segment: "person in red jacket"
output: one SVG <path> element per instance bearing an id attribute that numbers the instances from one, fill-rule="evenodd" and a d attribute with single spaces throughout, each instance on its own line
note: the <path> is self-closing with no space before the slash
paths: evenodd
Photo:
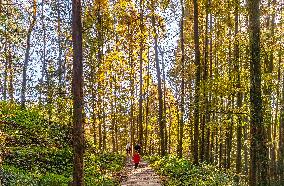
<path id="1" fill-rule="evenodd" d="M 135 165 L 135 170 L 137 168 L 140 162 L 140 156 L 138 152 L 136 150 L 133 155 L 133 161 Z"/>

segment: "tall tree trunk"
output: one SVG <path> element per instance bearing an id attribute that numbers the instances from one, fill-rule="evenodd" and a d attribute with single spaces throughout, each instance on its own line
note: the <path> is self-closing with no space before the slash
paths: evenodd
<path id="1" fill-rule="evenodd" d="M 144 15 L 143 6 L 143 2 L 144 1 L 140 0 L 140 32 L 142 36 L 141 38 L 140 36 L 140 49 L 139 53 L 140 69 L 139 71 L 140 75 L 140 85 L 139 102 L 139 121 L 138 119 L 139 127 L 139 142 L 142 146 L 143 142 L 143 112 L 142 114 L 143 107 L 142 109 L 143 103 L 143 97 L 142 99 L 143 93 L 143 76 L 142 78 L 143 72 L 143 62 L 144 38 L 144 31 L 143 26 L 144 28 L 143 21 L 143 13 Z M 143 147 L 141 150 L 141 153 L 143 153 Z"/>
<path id="2" fill-rule="evenodd" d="M 62 60 L 62 49 L 61 42 L 62 44 L 61 39 L 61 17 L 60 4 L 60 0 L 57 0 L 57 22 L 58 36 L 57 41 L 58 39 L 58 70 L 59 84 L 58 82 L 59 90 L 59 95 L 62 96 L 63 81 L 62 76 L 63 78 Z M 61 107 L 61 105 L 58 106 Z M 61 108 L 58 109 L 61 110 Z"/>
<path id="3" fill-rule="evenodd" d="M 148 58 L 147 73 L 147 77 L 146 92 L 147 98 L 146 102 L 145 121 L 145 138 L 144 145 L 145 143 L 144 147 L 145 151 L 146 151 L 148 143 L 147 144 L 148 140 L 148 129 L 149 113 L 149 100 L 150 94 L 149 89 L 150 73 L 150 54 L 149 56 L 150 52 L 148 47 Z"/>
<path id="4" fill-rule="evenodd" d="M 5 61 L 4 68 L 4 75 L 3 90 L 3 97 L 6 102 L 7 99 L 7 89 L 8 85 L 7 87 L 8 75 L 8 59 L 7 55 L 8 57 L 7 50 L 7 43 L 6 41 L 5 47 L 6 59 L 3 61 Z"/>
<path id="5" fill-rule="evenodd" d="M 73 76 L 72 83 L 73 105 L 73 146 L 74 150 L 73 155 L 73 185 L 79 186 L 84 185 L 83 170 L 84 141 L 83 115 L 82 110 L 83 112 L 83 66 L 82 57 L 83 59 L 82 52 L 82 34 L 81 11 L 81 0 L 72 0 L 72 30 L 73 52 Z"/>
<path id="6" fill-rule="evenodd" d="M 280 118 L 279 135 L 279 169 L 280 176 L 278 177 L 280 178 L 279 183 L 280 185 L 284 185 L 284 77 L 283 75 L 282 82 L 282 94 L 281 103 Z M 279 53 L 279 61 L 281 61 L 281 57 L 283 50 L 282 52 L 280 48 Z"/>
<path id="7" fill-rule="evenodd" d="M 165 149 L 167 152 L 168 142 L 168 134 L 166 124 L 166 113 L 167 115 L 166 110 L 167 110 L 166 103 L 166 81 L 165 70 L 164 53 L 164 49 L 160 49 L 162 66 L 163 82 L 163 92 L 164 90 L 163 99 L 163 112 L 165 120 L 164 136 L 165 142 Z"/>
<path id="8" fill-rule="evenodd" d="M 156 69 L 158 84 L 158 97 L 159 105 L 158 120 L 160 132 L 160 142 L 161 148 L 160 146 L 161 151 L 161 155 L 164 156 L 166 151 L 165 150 L 165 146 L 164 131 L 164 127 L 165 119 L 163 115 L 163 96 L 161 84 L 161 73 L 159 61 L 158 54 L 158 34 L 156 28 L 156 22 L 155 17 L 153 12 L 152 21 L 152 25 L 154 29 L 154 41 L 155 57 Z M 153 5 L 152 9 L 154 7 Z"/>
<path id="9" fill-rule="evenodd" d="M 114 104 L 114 100 L 113 100 L 111 100 L 111 130 L 112 146 L 112 152 L 116 152 L 115 136 L 115 113 L 114 109 L 115 109 L 113 102 Z M 112 92 L 113 90 L 113 85 L 112 87 L 113 82 L 113 78 L 114 80 L 113 76 L 110 80 L 110 91 Z M 112 99 L 115 99 L 115 95 L 113 95 L 113 92 L 111 96 L 112 97 L 114 98 Z"/>
<path id="10" fill-rule="evenodd" d="M 267 148 L 265 142 L 265 128 L 263 124 L 262 100 L 261 85 L 261 75 L 260 52 L 260 17 L 259 0 L 248 0 L 248 8 L 250 19 L 250 23 L 249 27 L 250 31 L 250 50 L 251 54 L 250 67 L 250 91 L 251 113 L 251 145 L 250 154 L 251 158 L 250 177 L 250 185 L 268 185 L 268 161 L 267 154 L 268 156 Z"/>
<path id="11" fill-rule="evenodd" d="M 248 150 L 250 149 L 246 146 L 248 145 L 245 145 L 243 146 L 244 150 L 244 167 L 243 167 L 245 175 L 246 174 L 248 174 L 248 153 L 249 155 Z M 245 126 L 243 128 L 244 138 L 244 142 L 247 142 L 248 144 L 248 120 L 249 119 L 245 118 L 245 122 L 246 122 Z"/>
<path id="12" fill-rule="evenodd" d="M 194 157 L 194 164 L 198 164 L 198 155 L 199 127 L 199 109 L 200 89 L 201 70 L 200 61 L 200 55 L 199 42 L 198 23 L 198 0 L 193 0 L 194 6 L 194 33 L 195 53 L 195 64 L 196 68 L 195 77 L 195 90 L 194 109 L 194 145 L 193 143 L 194 149 L 193 155 Z"/>
<path id="13" fill-rule="evenodd" d="M 36 18 L 37 4 L 36 0 L 33 0 L 33 13 L 32 20 L 29 26 L 27 34 L 26 45 L 25 58 L 23 68 L 22 82 L 21 95 L 21 107 L 24 108 L 25 108 L 26 100 L 26 96 L 27 78 L 27 72 L 28 64 L 30 56 L 30 40 L 32 32 L 34 28 L 36 22 Z"/>
<path id="14" fill-rule="evenodd" d="M 180 159 L 182 156 L 183 147 L 182 146 L 183 142 L 184 118 L 184 108 L 185 86 L 184 75 L 185 77 L 184 68 L 185 58 L 184 39 L 184 4 L 183 0 L 181 0 L 181 11 L 182 11 L 180 28 L 181 46 L 181 72 L 182 70 L 181 79 L 181 103 L 180 105 L 181 109 L 181 113 L 179 125 L 179 130 L 178 151 L 178 155 Z"/>
<path id="15" fill-rule="evenodd" d="M 99 4 L 96 12 L 97 14 L 97 19 L 98 23 L 97 28 L 97 32 L 98 40 L 97 38 L 98 50 L 97 56 L 98 62 L 98 74 L 97 78 L 101 76 L 103 72 L 101 68 L 103 61 L 103 50 L 104 44 L 103 31 L 103 27 L 102 12 L 101 4 Z M 103 130 L 102 132 L 103 119 L 104 115 L 102 110 L 100 109 L 104 107 L 103 102 L 102 95 L 101 95 L 103 91 L 103 86 L 101 80 L 98 78 L 98 95 L 97 93 L 98 99 L 98 120 L 99 144 L 99 150 L 100 152 L 103 148 Z"/>
<path id="16" fill-rule="evenodd" d="M 130 100 L 131 104 L 130 113 L 130 143 L 133 147 L 135 144 L 133 143 L 138 143 L 134 141 L 134 110 L 134 92 L 135 94 L 134 89 L 134 67 L 132 59 L 132 47 L 130 47 L 129 54 L 129 61 L 131 70 L 130 75 L 130 87 L 131 85 L 130 90 L 131 96 Z M 132 148 L 131 148 L 132 150 L 134 149 Z"/>
<path id="17" fill-rule="evenodd" d="M 43 90 L 42 89 L 43 85 L 44 77 L 47 72 L 46 65 L 46 31 L 44 17 L 44 2 L 46 1 L 42 0 L 41 20 L 42 24 L 43 36 L 43 46 L 41 59 L 42 61 L 42 65 L 41 74 L 40 85 L 39 102 L 40 106 L 42 103 L 42 94 Z"/>
<path id="18" fill-rule="evenodd" d="M 8 56 L 8 69 L 9 73 L 8 82 L 9 80 L 8 84 L 9 86 L 8 90 L 9 98 L 11 102 L 14 102 L 14 94 L 13 79 L 14 73 L 13 75 L 14 71 L 12 57 L 10 46 L 9 45 Z"/>
<path id="19" fill-rule="evenodd" d="M 103 130 L 103 134 L 102 138 L 103 142 L 103 146 L 102 147 L 104 153 L 106 150 L 106 142 L 107 138 L 106 123 L 106 104 L 103 100 L 103 126 L 102 124 Z"/>
<path id="20" fill-rule="evenodd" d="M 273 129 L 276 128 L 276 122 L 273 122 L 273 112 L 272 109 L 270 113 L 271 121 L 270 119 L 271 122 L 269 126 L 270 132 L 269 136 L 271 140 L 270 147 L 270 155 L 271 159 L 270 164 L 270 178 L 274 180 L 276 177 L 276 146 L 275 137 Z M 271 30 L 270 37 L 272 37 L 271 42 L 270 44 L 271 48 L 275 45 L 275 38 L 274 34 L 275 26 L 275 5 L 276 1 L 274 0 L 273 0 L 272 4 L 274 12 L 270 21 L 271 26 Z M 273 67 L 274 63 L 273 50 L 272 48 L 269 52 L 268 57 L 269 55 L 269 70 L 270 76 L 273 76 Z M 272 77 L 269 81 L 269 90 L 270 88 L 269 100 L 272 100 L 273 98 L 272 91 L 270 91 L 274 88 L 272 88 L 273 84 L 272 79 L 273 79 Z"/>
<path id="21" fill-rule="evenodd" d="M 209 51 L 210 55 L 209 61 L 210 60 L 209 70 L 210 76 L 210 82 L 212 81 L 213 77 L 213 43 L 213 36 L 212 32 L 213 30 L 212 26 L 213 22 L 212 18 L 212 14 L 210 12 L 210 24 L 209 22 L 210 28 L 210 47 Z M 208 157 L 208 162 L 213 163 L 213 156 L 212 149 L 214 146 L 214 136 L 211 130 L 210 126 L 208 127 L 207 128 L 207 139 L 208 153 L 209 159 Z M 209 96 L 209 106 L 208 111 L 211 107 L 212 103 L 212 91 L 210 91 Z M 209 0 L 209 7 L 211 7 L 211 0 Z M 208 120 L 210 120 L 210 114 L 208 117 Z M 211 135 L 211 141 L 210 138 L 210 133 Z M 207 159 L 206 156 L 205 159 Z M 213 114 L 212 117 L 213 119 Z"/>
<path id="22" fill-rule="evenodd" d="M 235 38 L 234 47 L 234 55 L 235 71 L 237 72 L 236 83 L 236 87 L 238 91 L 237 94 L 237 108 L 240 109 L 241 109 L 242 105 L 242 94 L 240 90 L 241 86 L 240 74 L 241 70 L 241 66 L 239 60 L 239 42 L 237 38 L 237 35 L 239 31 L 239 21 L 238 23 L 239 18 L 238 14 L 239 10 L 239 0 L 235 0 L 235 8 L 234 13 L 235 29 L 234 34 Z M 237 132 L 236 136 L 237 138 L 236 157 L 236 171 L 237 175 L 236 179 L 238 183 L 239 179 L 239 174 L 241 173 L 242 169 L 242 164 L 241 160 L 242 160 L 241 154 L 242 144 L 242 119 L 240 115 L 238 115 Z"/>
<path id="23" fill-rule="evenodd" d="M 205 88 L 204 90 L 205 100 L 205 112 L 204 122 L 206 135 L 204 143 L 205 147 L 204 152 L 204 160 L 207 162 L 209 162 L 209 149 L 210 143 L 209 145 L 210 139 L 210 127 L 208 124 L 210 119 L 209 104 L 210 96 L 211 98 L 210 93 L 207 92 Z M 205 36 L 205 43 L 204 62 L 204 79 L 205 85 L 207 84 L 208 76 L 208 66 L 209 48 L 208 27 L 209 21 L 209 8 L 211 5 L 211 0 L 207 0 L 206 5 L 206 17 Z M 210 22 L 210 26 L 212 26 L 211 24 Z"/>

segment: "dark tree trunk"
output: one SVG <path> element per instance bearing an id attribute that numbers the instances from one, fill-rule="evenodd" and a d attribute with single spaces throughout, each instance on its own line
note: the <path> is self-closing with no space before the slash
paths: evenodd
<path id="1" fill-rule="evenodd" d="M 163 112 L 165 120 L 165 125 L 164 123 L 165 127 L 164 133 L 165 145 L 165 150 L 167 150 L 168 144 L 168 134 L 166 124 L 166 113 L 167 115 L 166 110 L 167 110 L 166 103 L 166 80 L 165 69 L 164 54 L 164 50 L 160 49 L 161 55 L 162 68 L 163 80 L 163 89 L 164 93 L 163 98 Z"/>
<path id="2" fill-rule="evenodd" d="M 261 75 L 260 52 L 260 17 L 259 0 L 250 0 L 248 3 L 248 8 L 250 19 L 250 23 L 249 27 L 250 31 L 250 50 L 251 54 L 250 67 L 250 91 L 251 113 L 251 145 L 250 154 L 251 158 L 250 177 L 250 185 L 268 185 L 268 160 L 267 155 L 268 155 L 265 138 L 265 128 L 263 124 L 262 100 L 261 85 Z"/>
<path id="3" fill-rule="evenodd" d="M 72 83 L 73 105 L 73 149 L 74 147 L 73 156 L 73 185 L 79 186 L 84 185 L 83 170 L 84 141 L 83 115 L 82 113 L 83 109 L 83 78 L 82 45 L 82 34 L 81 11 L 81 0 L 72 0 L 72 30 L 73 52 L 73 76 Z"/>
<path id="4" fill-rule="evenodd" d="M 239 90 L 241 87 L 241 83 L 240 76 L 241 68 L 239 60 L 239 41 L 236 39 L 235 38 L 234 46 L 234 55 L 235 71 L 237 72 L 236 83 L 236 87 L 238 91 L 237 94 L 237 108 L 240 109 L 241 109 L 242 105 L 242 94 L 240 90 Z M 242 168 L 241 159 L 242 159 L 241 155 L 242 143 L 242 128 L 241 117 L 242 116 L 238 115 L 237 132 L 237 138 L 236 157 L 236 173 L 238 174 L 236 178 L 237 180 L 238 181 L 239 181 L 239 177 L 238 176 L 241 172 Z M 239 0 L 235 0 L 235 11 L 234 9 L 235 28 L 234 35 L 237 39 L 237 35 L 239 31 L 239 24 L 238 20 L 239 18 L 238 14 L 239 10 Z"/>
<path id="5" fill-rule="evenodd" d="M 196 68 L 195 77 L 195 90 L 194 109 L 194 145 L 193 143 L 194 149 L 193 155 L 194 157 L 194 164 L 198 164 L 198 155 L 199 127 L 199 109 L 200 89 L 201 70 L 200 61 L 200 55 L 199 42 L 198 23 L 198 0 L 193 0 L 194 6 L 194 33 L 195 53 L 195 64 Z"/>

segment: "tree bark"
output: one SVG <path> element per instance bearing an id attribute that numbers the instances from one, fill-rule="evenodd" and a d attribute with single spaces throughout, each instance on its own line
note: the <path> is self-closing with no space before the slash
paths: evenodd
<path id="1" fill-rule="evenodd" d="M 237 35 L 239 31 L 239 24 L 238 20 L 239 18 L 238 14 L 239 10 L 239 0 L 235 0 L 235 8 L 234 12 L 235 26 L 234 36 L 235 34 L 234 51 L 234 57 L 235 69 L 237 73 L 236 81 L 237 95 L 237 108 L 240 109 L 241 109 L 242 105 L 242 94 L 240 90 L 241 86 L 241 82 L 240 77 L 241 68 L 239 60 L 239 42 L 237 38 Z M 238 183 L 239 180 L 239 174 L 241 173 L 242 169 L 242 159 L 241 155 L 242 143 L 242 119 L 240 115 L 238 115 L 237 132 L 237 140 L 236 159 L 236 171 L 237 175 L 236 179 Z"/>
<path id="2" fill-rule="evenodd" d="M 82 37 L 81 8 L 81 0 L 72 0 L 72 30 L 73 52 L 73 73 L 72 84 L 73 106 L 73 164 L 74 162 L 73 169 L 73 185 L 79 186 L 84 185 L 83 170 L 84 140 L 83 116 L 83 79 L 82 44 Z"/>
<path id="3" fill-rule="evenodd" d="M 268 155 L 265 138 L 265 128 L 263 124 L 262 96 L 261 89 L 261 75 L 260 52 L 260 17 L 259 0 L 248 0 L 248 8 L 250 19 L 249 30 L 250 28 L 250 50 L 251 54 L 250 67 L 250 86 L 251 120 L 251 145 L 250 154 L 251 158 L 250 175 L 250 185 L 268 185 L 268 160 L 267 155 Z"/>
<path id="4" fill-rule="evenodd" d="M 180 105 L 181 109 L 181 113 L 179 125 L 178 148 L 178 154 L 179 158 L 182 158 L 183 147 L 182 146 L 183 142 L 184 118 L 184 108 L 185 86 L 184 75 L 185 77 L 184 68 L 185 58 L 184 39 L 184 4 L 183 0 L 181 0 L 181 13 L 182 11 L 181 20 L 180 28 L 181 46 L 181 74 L 181 101 Z"/>
<path id="5" fill-rule="evenodd" d="M 142 110 L 143 110 L 142 106 L 143 102 L 142 98 L 143 94 L 143 76 L 142 78 L 143 70 L 143 54 L 144 46 L 143 48 L 144 38 L 144 31 L 143 26 L 144 28 L 143 21 L 143 13 L 144 15 L 143 6 L 143 2 L 144 1 L 140 0 L 140 35 L 141 33 L 140 42 L 140 48 L 139 55 L 140 67 L 139 71 L 140 75 L 140 85 L 139 102 L 139 122 L 138 120 L 139 126 L 139 142 L 142 146 L 143 142 L 143 115 Z M 142 147 L 141 152 L 143 155 L 143 149 Z"/>
<path id="6" fill-rule="evenodd" d="M 194 149 L 194 153 L 193 151 L 194 159 L 194 164 L 198 164 L 198 157 L 199 159 L 198 152 L 199 130 L 199 109 L 200 89 L 201 70 L 200 61 L 200 55 L 199 42 L 198 23 L 198 0 L 193 0 L 194 6 L 194 34 L 195 54 L 195 64 L 196 68 L 195 77 L 195 90 L 194 109 L 194 145 L 193 143 Z"/>
<path id="7" fill-rule="evenodd" d="M 284 141 L 283 143 L 284 137 L 284 77 L 283 75 L 282 82 L 282 94 L 281 103 L 280 118 L 279 135 L 279 169 L 279 183 L 280 185 L 284 185 Z M 281 50 L 279 50 L 279 61 L 281 61 Z"/>

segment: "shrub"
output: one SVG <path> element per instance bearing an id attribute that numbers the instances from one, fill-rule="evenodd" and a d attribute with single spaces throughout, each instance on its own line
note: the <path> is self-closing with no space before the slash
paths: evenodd
<path id="1" fill-rule="evenodd" d="M 189 185 L 218 185 L 222 186 L 234 185 L 234 174 L 230 172 L 225 172 L 219 169 L 215 166 L 206 164 L 201 164 L 198 166 L 193 165 L 189 160 L 182 158 L 180 159 L 174 156 L 166 156 L 162 158 L 155 156 L 157 157 L 146 157 L 147 160 L 155 170 L 159 174 L 162 176 L 166 176 L 165 185 L 180 185 L 184 186 Z"/>

